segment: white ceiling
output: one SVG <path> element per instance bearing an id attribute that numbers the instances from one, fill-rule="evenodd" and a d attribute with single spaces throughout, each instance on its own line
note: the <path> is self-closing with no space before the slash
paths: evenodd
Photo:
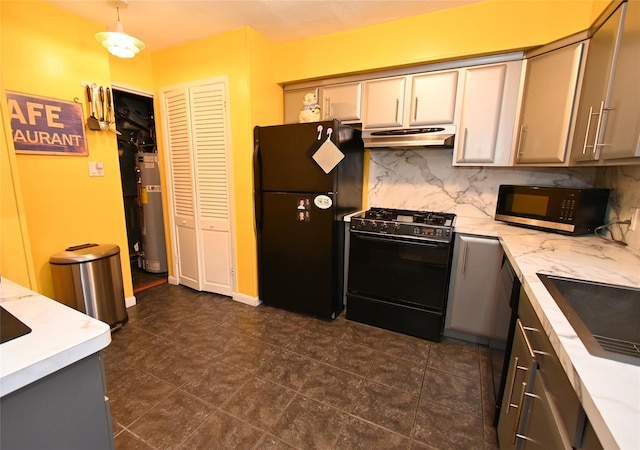
<path id="1" fill-rule="evenodd" d="M 153 51 L 228 31 L 247 25 L 273 41 L 279 43 L 343 31 L 402 18 L 475 3 L 483 0 L 284 0 L 132 0 L 120 8 L 120 18 L 125 32 L 143 41 L 149 51 Z M 104 25 L 109 32 L 115 30 L 117 11 L 107 0 L 47 0 L 52 4 L 75 14 Z"/>

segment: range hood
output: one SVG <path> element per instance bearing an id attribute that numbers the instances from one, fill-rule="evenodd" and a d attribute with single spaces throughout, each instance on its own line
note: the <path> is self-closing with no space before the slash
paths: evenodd
<path id="1" fill-rule="evenodd" d="M 417 128 L 412 128 L 367 130 L 363 130 L 362 135 L 365 148 L 420 148 L 447 149 L 453 148 L 455 139 L 455 133 L 456 129 L 455 125 L 447 125 L 445 126 L 440 126 Z"/>

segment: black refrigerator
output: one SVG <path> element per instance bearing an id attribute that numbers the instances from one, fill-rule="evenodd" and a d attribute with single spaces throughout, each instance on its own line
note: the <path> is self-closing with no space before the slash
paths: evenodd
<path id="1" fill-rule="evenodd" d="M 360 130 L 341 124 L 338 120 L 255 128 L 254 180 L 255 211 L 257 239 L 259 298 L 264 304 L 326 319 L 335 319 L 343 309 L 344 263 L 345 231 L 343 217 L 358 210 L 362 207 L 364 150 Z"/>

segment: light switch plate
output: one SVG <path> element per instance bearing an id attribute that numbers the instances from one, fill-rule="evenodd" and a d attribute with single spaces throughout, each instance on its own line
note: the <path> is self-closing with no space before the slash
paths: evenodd
<path id="1" fill-rule="evenodd" d="M 92 176 L 104 176 L 104 166 L 103 162 L 91 162 L 91 161 L 87 164 L 89 164 L 89 175 Z"/>

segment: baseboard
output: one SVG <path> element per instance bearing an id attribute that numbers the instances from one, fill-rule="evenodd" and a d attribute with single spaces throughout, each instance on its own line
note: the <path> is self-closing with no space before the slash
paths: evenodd
<path id="1" fill-rule="evenodd" d="M 260 299 L 256 297 L 252 297 L 244 294 L 238 293 L 234 293 L 232 296 L 233 300 L 249 305 L 253 306 L 257 306 L 261 304 L 262 303 Z"/>
<path id="2" fill-rule="evenodd" d="M 125 299 L 125 307 L 128 308 L 136 305 L 137 304 L 136 297 L 134 296 L 132 296 Z"/>
<path id="3" fill-rule="evenodd" d="M 178 278 L 171 276 L 169 276 L 167 282 L 168 280 L 168 284 L 174 285 L 178 285 L 179 283 Z"/>
<path id="4" fill-rule="evenodd" d="M 480 344 L 485 346 L 489 344 L 489 338 L 474 335 L 456 331 L 449 329 L 445 328 L 443 332 L 443 336 L 447 337 L 472 343 Z"/>

